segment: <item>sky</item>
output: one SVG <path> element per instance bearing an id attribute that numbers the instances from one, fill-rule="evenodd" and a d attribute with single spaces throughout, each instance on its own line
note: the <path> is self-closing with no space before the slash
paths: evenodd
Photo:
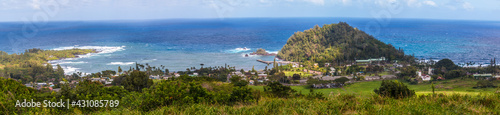
<path id="1" fill-rule="evenodd" d="M 97 20 L 144 20 L 167 19 L 206 18 L 222 18 L 267 17 L 349 17 L 372 18 L 408 18 L 431 19 L 475 20 L 487 20 L 500 21 L 500 0 L 77 0 L 0 0 L 0 22 L 19 21 L 74 21 Z"/>

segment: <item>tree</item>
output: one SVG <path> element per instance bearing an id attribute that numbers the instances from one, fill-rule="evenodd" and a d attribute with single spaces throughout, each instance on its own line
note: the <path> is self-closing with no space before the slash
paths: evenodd
<path id="1" fill-rule="evenodd" d="M 250 83 L 244 80 L 243 79 L 242 81 L 240 76 L 233 75 L 235 76 L 233 76 L 230 78 L 231 84 L 235 85 L 233 86 L 243 87 L 248 85 Z"/>
<path id="2" fill-rule="evenodd" d="M 254 65 L 252 68 L 252 72 L 256 72 L 255 68 L 254 70 Z"/>
<path id="3" fill-rule="evenodd" d="M 409 66 L 401 68 L 401 72 L 398 74 L 396 75 L 401 78 L 409 77 L 411 78 L 416 76 L 417 75 L 416 73 L 417 69 L 415 67 L 411 66 Z"/>
<path id="4" fill-rule="evenodd" d="M 121 86 L 124 79 L 126 79 L 127 75 L 123 74 L 119 76 L 114 78 L 112 84 L 113 85 L 117 86 Z"/>
<path id="5" fill-rule="evenodd" d="M 379 88 L 374 90 L 374 92 L 382 96 L 395 98 L 398 99 L 403 98 L 410 97 L 415 95 L 415 91 L 413 90 L 408 89 L 406 85 L 402 83 L 397 81 L 388 81 L 384 80 Z"/>
<path id="6" fill-rule="evenodd" d="M 496 85 L 491 81 L 485 80 L 481 80 L 477 82 L 476 87 L 473 88 L 484 88 L 493 87 L 494 88 L 498 86 L 494 86 Z"/>
<path id="7" fill-rule="evenodd" d="M 447 79 L 451 79 L 461 77 L 466 75 L 465 71 L 459 70 L 454 70 L 450 71 L 445 74 L 445 78 Z"/>
<path id="8" fill-rule="evenodd" d="M 119 65 L 118 70 L 119 74 L 123 73 L 122 72 L 122 70 L 120 66 Z"/>
<path id="9" fill-rule="evenodd" d="M 278 82 L 272 82 L 270 83 L 266 86 L 264 87 L 264 91 L 271 94 L 272 95 L 276 97 L 285 98 L 289 97 L 291 95 L 296 92 L 295 90 L 288 86 L 285 86 Z"/>
<path id="10" fill-rule="evenodd" d="M 301 76 L 298 74 L 293 74 L 292 79 L 295 80 L 300 80 Z"/>
<path id="11" fill-rule="evenodd" d="M 102 74 L 101 73 L 102 77 L 111 77 L 111 76 L 116 74 L 116 71 L 110 70 L 104 70 L 106 71 L 102 71 L 101 70 Z"/>
<path id="12" fill-rule="evenodd" d="M 57 68 L 56 72 L 57 78 L 64 78 L 64 71 L 60 65 L 58 64 L 57 63 Z"/>
<path id="13" fill-rule="evenodd" d="M 147 88 L 153 85 L 153 81 L 147 76 L 145 72 L 143 72 L 135 70 L 125 77 L 126 78 L 122 80 L 122 84 L 126 90 L 130 91 L 134 91 L 141 92 L 143 88 Z"/>
<path id="14" fill-rule="evenodd" d="M 458 68 L 458 66 L 454 64 L 454 62 L 452 60 L 448 59 L 443 59 L 439 61 L 435 64 L 435 68 L 438 70 L 434 71 L 435 74 L 443 74 L 447 72 L 448 71 L 454 70 Z"/>
<path id="15" fill-rule="evenodd" d="M 344 84 L 345 82 L 349 81 L 349 79 L 345 77 L 341 77 L 334 80 L 334 81 L 338 83 Z"/>

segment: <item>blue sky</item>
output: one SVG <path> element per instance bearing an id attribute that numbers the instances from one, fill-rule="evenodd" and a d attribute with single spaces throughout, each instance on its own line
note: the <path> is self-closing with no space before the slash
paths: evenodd
<path id="1" fill-rule="evenodd" d="M 228 18 L 251 17 L 354 17 L 375 18 L 379 17 L 388 18 L 413 18 L 436 19 L 480 20 L 493 20 L 500 21 L 500 0 L 81 0 L 77 1 L 71 0 L 0 0 L 0 21 L 23 21 L 27 20 L 36 21 L 89 20 L 139 20 L 160 19 L 183 18 Z"/>

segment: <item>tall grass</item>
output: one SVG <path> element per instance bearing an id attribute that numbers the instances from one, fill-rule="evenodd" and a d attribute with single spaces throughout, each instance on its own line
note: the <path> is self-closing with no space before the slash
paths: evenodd
<path id="1" fill-rule="evenodd" d="M 233 106 L 206 104 L 198 104 L 182 106 L 167 106 L 145 113 L 136 110 L 122 109 L 117 109 L 109 111 L 98 112 L 92 114 L 143 114 L 147 115 L 168 114 L 192 114 L 196 115 L 201 114 L 211 114 L 215 115 L 224 114 L 241 114 L 245 115 L 266 114 L 264 115 L 271 114 L 288 115 L 303 114 L 307 115 L 312 114 L 500 114 L 500 94 L 489 94 L 472 96 L 470 95 L 454 94 L 450 95 L 438 94 L 421 95 L 403 99 L 397 99 L 382 97 L 376 95 L 372 95 L 368 97 L 349 94 L 330 95 L 327 99 L 321 100 L 317 99 L 295 98 L 290 98 L 286 99 L 282 98 L 262 98 L 258 103 L 250 104 L 242 104 Z"/>

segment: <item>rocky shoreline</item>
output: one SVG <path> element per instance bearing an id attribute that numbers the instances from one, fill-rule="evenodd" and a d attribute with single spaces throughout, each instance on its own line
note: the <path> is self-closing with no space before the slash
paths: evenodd
<path id="1" fill-rule="evenodd" d="M 270 53 L 266 51 L 265 50 L 265 49 L 260 48 L 255 52 L 253 52 L 248 55 L 255 55 L 268 56 L 275 56 L 278 54 L 274 53 Z M 248 54 L 245 55 L 247 58 Z"/>

